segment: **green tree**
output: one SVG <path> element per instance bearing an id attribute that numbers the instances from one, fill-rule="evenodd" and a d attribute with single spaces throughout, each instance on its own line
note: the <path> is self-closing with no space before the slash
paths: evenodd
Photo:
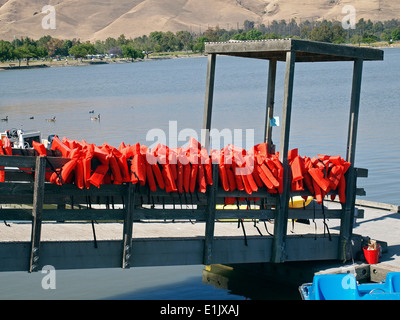
<path id="1" fill-rule="evenodd" d="M 202 36 L 198 38 L 196 43 L 193 48 L 194 52 L 195 51 L 203 52 L 205 49 L 205 42 L 209 42 L 209 40 L 206 36 Z"/>
<path id="2" fill-rule="evenodd" d="M 133 40 L 132 45 L 134 48 L 142 52 L 143 51 L 145 52 L 147 56 L 153 51 L 154 51 L 154 45 L 153 43 L 147 35 L 143 35 L 142 37 L 138 37 Z"/>
<path id="3" fill-rule="evenodd" d="M 97 40 L 96 40 L 95 44 L 94 42 L 95 49 L 98 54 L 105 54 L 106 50 L 105 49 L 105 45 L 103 41 Z"/>
<path id="4" fill-rule="evenodd" d="M 18 59 L 19 63 L 19 67 L 22 59 L 26 59 L 27 65 L 28 67 L 30 59 L 35 58 L 38 56 L 37 49 L 34 44 L 29 44 L 25 43 L 24 45 L 19 47 L 15 48 L 14 52 L 14 56 Z"/>
<path id="5" fill-rule="evenodd" d="M 300 37 L 303 39 L 307 39 L 311 37 L 311 27 L 307 25 L 305 26 L 301 29 L 301 33 Z"/>
<path id="6" fill-rule="evenodd" d="M 36 41 L 36 45 L 39 46 L 45 47 L 47 46 L 49 42 L 51 42 L 53 38 L 49 35 L 45 36 L 44 36 L 40 38 L 40 39 Z"/>
<path id="7" fill-rule="evenodd" d="M 143 55 L 142 51 L 137 50 L 131 45 L 122 45 L 121 48 L 123 56 L 127 58 L 131 58 L 132 63 L 136 58 L 144 58 L 144 53 Z"/>
<path id="8" fill-rule="evenodd" d="M 153 50 L 157 52 L 167 52 L 174 51 L 178 50 L 178 40 L 176 36 L 171 32 L 169 32 L 155 31 L 150 33 L 149 38 L 150 40 L 153 44 Z"/>
<path id="9" fill-rule="evenodd" d="M 353 36 L 350 40 L 350 41 L 352 44 L 356 44 L 360 45 L 362 41 L 362 37 L 361 35 L 357 35 L 357 34 Z"/>
<path id="10" fill-rule="evenodd" d="M 333 38 L 333 33 L 331 28 L 325 23 L 315 28 L 311 31 L 311 32 L 310 36 L 312 41 L 331 42 L 332 42 L 334 37 Z"/>
<path id="11" fill-rule="evenodd" d="M 220 29 L 218 26 L 214 28 L 209 28 L 204 32 L 203 36 L 207 37 L 208 41 L 211 42 L 216 42 L 220 41 L 221 36 L 227 31 L 223 29 Z"/>
<path id="12" fill-rule="evenodd" d="M 121 47 L 123 45 L 127 45 L 129 41 L 128 38 L 127 40 L 124 34 L 121 34 L 116 41 L 117 41 L 117 46 Z"/>
<path id="13" fill-rule="evenodd" d="M 69 54 L 74 56 L 76 59 L 80 58 L 82 59 L 88 55 L 95 54 L 96 52 L 94 45 L 89 43 L 80 43 L 82 44 L 77 44 L 73 46 L 69 49 Z"/>
<path id="14" fill-rule="evenodd" d="M 255 29 L 251 29 L 253 30 L 248 31 L 246 35 L 246 40 L 258 40 L 262 39 L 263 35 L 262 35 L 261 31 Z"/>
<path id="15" fill-rule="evenodd" d="M 118 44 L 117 40 L 111 37 L 109 37 L 105 40 L 104 47 L 105 52 L 108 52 L 109 50 L 118 46 Z"/>
<path id="16" fill-rule="evenodd" d="M 58 53 L 63 46 L 64 45 L 64 41 L 61 40 L 56 38 L 51 38 L 43 37 L 37 41 L 37 45 L 39 49 L 39 47 L 44 47 L 47 51 L 48 55 L 50 56 L 61 55 Z"/>
<path id="17" fill-rule="evenodd" d="M 149 39 L 151 42 L 153 47 L 153 51 L 158 52 L 159 52 L 163 51 L 161 47 L 161 43 L 163 36 L 163 32 L 161 31 L 154 31 L 149 34 Z"/>
<path id="18" fill-rule="evenodd" d="M 188 50 L 192 48 L 193 46 L 193 38 L 189 31 L 178 31 L 176 34 L 176 35 L 178 50 Z"/>
<path id="19" fill-rule="evenodd" d="M 373 43 L 378 41 L 380 39 L 375 35 L 371 33 L 368 32 L 364 33 L 364 34 L 362 38 L 362 42 L 367 43 Z"/>
<path id="20" fill-rule="evenodd" d="M 332 33 L 332 42 L 335 43 L 345 43 L 346 39 L 346 33 L 342 26 L 338 24 L 336 24 L 331 27 Z"/>
<path id="21" fill-rule="evenodd" d="M 46 58 L 48 56 L 48 52 L 46 48 L 42 46 L 36 48 L 36 54 L 38 58 Z"/>
<path id="22" fill-rule="evenodd" d="M 232 37 L 233 41 L 234 40 L 244 41 L 247 40 L 247 33 L 245 32 L 241 32 L 239 33 L 235 33 Z"/>
<path id="23" fill-rule="evenodd" d="M 244 23 L 244 31 L 247 32 L 254 29 L 255 24 L 254 21 L 245 20 Z"/>
<path id="24" fill-rule="evenodd" d="M 393 41 L 397 41 L 400 40 L 400 29 L 394 29 L 391 33 L 391 38 Z"/>
<path id="25" fill-rule="evenodd" d="M 65 40 L 62 45 L 61 47 L 57 47 L 55 51 L 55 54 L 59 56 L 68 56 L 69 54 L 69 49 L 73 46 L 73 42 L 70 40 Z"/>
<path id="26" fill-rule="evenodd" d="M 3 62 L 10 60 L 13 58 L 13 47 L 11 43 L 7 41 L 0 40 L 0 61 Z"/>
<path id="27" fill-rule="evenodd" d="M 163 33 L 163 36 L 161 40 L 161 49 L 163 52 L 176 51 L 178 50 L 178 42 L 176 36 L 170 31 L 166 31 L 168 32 Z"/>

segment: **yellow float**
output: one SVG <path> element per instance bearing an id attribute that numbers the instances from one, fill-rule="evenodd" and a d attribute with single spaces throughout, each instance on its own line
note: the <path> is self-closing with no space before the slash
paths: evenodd
<path id="1" fill-rule="evenodd" d="M 313 199 L 313 197 L 308 195 L 307 200 L 304 199 L 300 196 L 294 196 L 296 197 L 292 197 L 289 201 L 289 208 L 293 209 L 302 208 L 303 208 L 310 204 L 310 203 Z"/>
<path id="2" fill-rule="evenodd" d="M 296 196 L 289 199 L 289 208 L 292 209 L 298 209 L 303 208 L 309 205 L 313 199 L 313 197 L 312 196 L 308 196 L 306 200 L 304 199 L 300 196 Z M 247 205 L 217 205 L 216 208 L 218 210 L 233 210 L 237 209 L 241 210 L 252 209 L 258 209 L 251 205 L 249 209 Z M 239 220 L 236 219 L 218 219 L 218 221 L 229 221 L 234 222 Z M 245 219 L 242 221 L 254 221 L 251 219 Z"/>

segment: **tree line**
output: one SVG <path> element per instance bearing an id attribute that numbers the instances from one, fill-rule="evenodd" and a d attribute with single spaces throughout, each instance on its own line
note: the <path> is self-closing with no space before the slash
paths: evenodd
<path id="1" fill-rule="evenodd" d="M 180 51 L 204 52 L 204 42 L 214 42 L 234 40 L 255 40 L 289 38 L 295 38 L 334 43 L 350 43 L 354 44 L 369 43 L 380 41 L 390 42 L 400 40 L 400 20 L 394 19 L 382 22 L 373 22 L 369 20 L 360 19 L 356 24 L 354 29 L 344 29 L 339 21 L 320 21 L 306 20 L 299 23 L 294 19 L 288 22 L 284 20 L 278 21 L 273 21 L 267 25 L 263 24 L 257 25 L 252 21 L 246 20 L 241 29 L 234 29 L 228 30 L 215 27 L 198 34 L 187 31 L 169 32 L 155 31 L 143 36 L 128 40 L 123 34 L 116 38 L 110 37 L 103 41 L 98 40 L 93 43 L 87 42 L 82 42 L 78 39 L 66 40 L 57 39 L 50 36 L 43 36 L 38 40 L 34 40 L 27 37 L 10 41 L 0 40 L 0 58 L 1 62 L 16 60 L 26 60 L 28 65 L 31 59 L 44 59 L 57 56 L 61 57 L 72 56 L 76 59 L 84 58 L 90 55 L 111 55 L 133 59 L 142 58 L 147 54 L 154 52 L 158 53 Z"/>

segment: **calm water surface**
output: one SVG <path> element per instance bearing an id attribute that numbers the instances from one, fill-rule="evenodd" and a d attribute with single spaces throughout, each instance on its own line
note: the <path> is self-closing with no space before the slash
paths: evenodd
<path id="1" fill-rule="evenodd" d="M 203 58 L 164 60 L 130 64 L 118 64 L 81 67 L 55 68 L 0 72 L 0 118 L 8 116 L 10 121 L 0 123 L 0 130 L 17 128 L 42 130 L 43 137 L 54 134 L 101 145 L 105 142 L 118 147 L 121 142 L 132 143 L 140 142 L 150 146 L 155 141 L 145 137 L 150 130 L 158 128 L 166 132 L 167 144 L 172 145 L 177 138 L 176 132 L 170 132 L 169 121 L 176 121 L 178 133 L 192 132 L 199 137 L 203 119 L 204 96 L 207 59 Z M 364 199 L 400 205 L 400 161 L 399 96 L 400 49 L 385 50 L 385 60 L 381 62 L 365 62 L 364 67 L 356 158 L 356 166 L 369 169 L 369 178 L 358 180 L 358 186 L 365 188 L 367 195 Z M 136 299 L 159 298 L 172 298 L 183 299 L 190 296 L 189 292 L 201 299 L 242 299 L 246 296 L 200 283 L 202 266 L 161 268 L 141 268 L 125 272 L 121 270 L 71 271 L 59 271 L 58 276 L 60 284 L 54 293 L 45 292 L 40 288 L 41 275 L 29 275 L 22 273 L 0 274 L 0 285 L 10 290 L 0 290 L 0 298 L 29 297 L 24 288 L 28 285 L 40 291 L 44 298 L 105 298 L 115 297 Z M 346 155 L 347 131 L 351 88 L 352 62 L 337 63 L 317 63 L 297 64 L 296 69 L 290 147 L 298 148 L 301 155 L 314 156 L 318 154 Z M 268 62 L 218 56 L 212 125 L 216 129 L 254 129 L 254 143 L 263 142 Z M 281 116 L 284 64 L 278 64 L 275 115 Z M 90 109 L 101 115 L 101 122 L 95 122 L 90 120 Z M 273 131 L 273 140 L 279 149 L 280 126 Z M 44 120 L 54 116 L 57 121 L 50 124 Z M 176 292 L 176 297 L 171 297 L 169 289 Z M 263 296 L 268 297 L 267 288 Z"/>

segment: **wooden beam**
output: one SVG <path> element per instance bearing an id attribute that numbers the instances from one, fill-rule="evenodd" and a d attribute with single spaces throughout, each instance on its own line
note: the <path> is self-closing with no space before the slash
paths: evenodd
<path id="1" fill-rule="evenodd" d="M 280 151 L 279 155 L 283 168 L 283 192 L 280 196 L 280 205 L 277 206 L 274 222 L 274 238 L 272 252 L 272 262 L 284 262 L 286 254 L 285 241 L 287 229 L 288 211 L 291 181 L 290 176 L 290 168 L 287 157 L 288 155 L 290 128 L 293 90 L 296 53 L 294 52 L 288 52 L 287 55 L 286 62 L 285 83 L 282 116 L 281 132 L 280 143 Z"/>
<path id="2" fill-rule="evenodd" d="M 323 58 L 324 56 L 328 56 L 332 57 L 332 61 L 340 61 L 360 59 L 369 60 L 376 60 L 378 61 L 383 60 L 384 53 L 383 50 L 371 48 L 363 47 L 359 47 L 321 42 L 305 40 L 296 39 L 292 39 L 292 50 L 299 52 L 303 52 L 308 53 L 309 56 L 314 56 Z"/>
<path id="3" fill-rule="evenodd" d="M 36 161 L 37 156 L 27 156 L 9 155 L 11 156 L 4 155 L 0 155 L 0 167 L 7 167 L 30 168 L 34 168 Z M 71 160 L 67 158 L 47 157 L 47 160 L 45 161 L 47 169 L 48 167 L 50 170 L 52 165 L 55 169 L 61 167 L 69 161 Z"/>
<path id="4" fill-rule="evenodd" d="M 97 250 L 93 245 L 93 241 L 62 241 L 42 242 L 43 251 L 41 255 L 41 260 L 44 265 L 52 265 L 56 270 L 79 269 L 112 268 L 121 268 L 120 252 L 121 240 L 99 240 Z M 132 244 L 135 254 L 135 258 L 132 263 L 131 267 L 186 265 L 202 265 L 204 240 L 200 237 L 194 238 L 158 238 L 134 239 Z M 238 237 L 219 237 L 214 239 L 213 252 L 213 264 L 251 263 L 268 262 L 271 255 L 271 248 L 272 238 L 267 236 L 247 236 L 248 246 L 244 243 L 242 236 Z M 302 261 L 335 260 L 338 246 L 338 235 L 332 235 L 332 242 L 328 237 L 318 236 L 316 241 L 314 235 L 307 235 L 301 236 L 289 235 L 287 240 L 288 254 L 288 261 Z M 26 256 L 29 246 L 28 242 L 8 242 L 0 244 L 0 254 L 1 258 L 0 271 L 26 271 Z"/>
<path id="5" fill-rule="evenodd" d="M 285 54 L 290 51 L 299 53 L 296 57 L 296 62 L 341 61 L 349 61 L 357 59 L 372 60 L 383 60 L 384 55 L 383 50 L 345 45 L 334 44 L 297 39 L 280 39 L 278 40 L 246 41 L 230 42 L 225 42 L 205 43 L 205 51 L 209 54 L 216 54 L 263 59 L 277 59 L 281 61 L 285 61 Z"/>
<path id="6" fill-rule="evenodd" d="M 216 196 L 218 185 L 219 164 L 213 164 L 212 173 L 213 171 L 213 185 L 208 187 L 208 202 L 206 212 L 206 217 L 205 236 L 204 247 L 203 262 L 206 266 L 212 263 L 213 248 L 214 234 L 215 223 L 216 211 Z"/>
<path id="7" fill-rule="evenodd" d="M 216 54 L 208 54 L 208 62 L 206 83 L 205 102 L 204 110 L 203 129 L 201 133 L 201 143 L 203 147 L 209 150 L 210 146 L 210 134 L 212 114 L 213 98 L 214 90 L 215 72 L 216 58 Z"/>
<path id="8" fill-rule="evenodd" d="M 33 198 L 32 221 L 31 244 L 30 260 L 29 271 L 34 272 L 38 270 L 40 253 L 40 241 L 41 233 L 42 217 L 44 197 L 44 185 L 45 179 L 46 159 L 43 157 L 37 157 L 36 160 L 35 172 L 34 191 Z"/>
<path id="9" fill-rule="evenodd" d="M 350 247 L 354 221 L 354 213 L 356 193 L 356 179 L 357 173 L 354 164 L 355 160 L 356 146 L 358 122 L 360 101 L 363 63 L 363 59 L 358 59 L 354 61 L 352 88 L 350 110 L 346 160 L 351 163 L 351 165 L 346 174 L 346 202 L 342 207 L 343 209 L 340 228 L 340 243 L 338 255 L 339 260 L 345 258 L 345 252 Z"/>
<path id="10" fill-rule="evenodd" d="M 120 209 L 86 209 L 80 210 L 58 209 L 51 209 L 42 211 L 42 222 L 49 222 L 64 221 L 65 223 L 84 222 L 88 222 L 94 220 L 98 222 L 107 221 L 124 221 L 126 210 Z M 133 222 L 137 222 L 145 220 L 161 221 L 170 220 L 181 220 L 206 221 L 206 210 L 193 209 L 165 209 L 167 210 L 139 209 L 136 208 L 134 212 L 134 218 Z M 234 209 L 218 209 L 216 212 L 216 219 L 242 219 L 240 218 L 265 220 L 274 219 L 275 215 L 275 210 L 269 209 L 246 209 L 242 210 Z M 320 208 L 313 209 L 307 207 L 304 209 L 289 209 L 288 219 L 340 219 L 342 210 L 338 209 L 325 209 L 323 214 Z M 0 209 L 0 221 L 32 221 L 32 210 L 26 209 Z M 382 204 L 383 209 L 397 212 L 399 206 Z M 358 204 L 371 207 L 376 203 L 367 202 L 367 205 L 363 202 L 357 203 Z M 358 210 L 358 218 L 362 217 L 363 210 Z"/>
<path id="11" fill-rule="evenodd" d="M 123 231 L 123 247 L 122 268 L 125 269 L 130 268 L 130 261 L 132 254 L 132 245 L 133 223 L 134 215 L 135 195 L 134 186 L 130 182 L 127 192 L 127 198 L 126 209 L 124 218 Z"/>
<path id="12" fill-rule="evenodd" d="M 268 152 L 272 154 L 272 130 L 271 121 L 273 118 L 274 114 L 275 92 L 276 77 L 277 61 L 275 60 L 270 60 L 269 63 L 268 85 L 267 90 L 267 106 L 266 119 L 265 132 L 264 137 L 268 147 Z"/>

